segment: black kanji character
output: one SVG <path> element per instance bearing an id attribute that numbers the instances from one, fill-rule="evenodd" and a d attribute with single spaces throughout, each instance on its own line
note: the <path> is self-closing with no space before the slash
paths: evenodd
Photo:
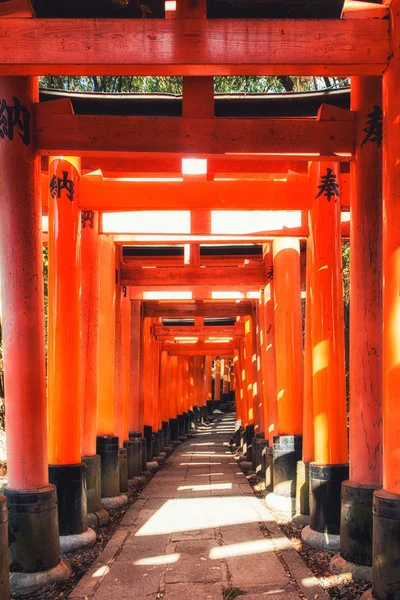
<path id="1" fill-rule="evenodd" d="M 336 182 L 336 174 L 333 174 L 332 168 L 327 168 L 327 172 L 326 175 L 321 176 L 321 183 L 318 187 L 319 191 L 315 198 L 317 198 L 323 194 L 327 197 L 329 203 L 334 196 L 340 197 L 339 190 L 339 186 Z"/>
<path id="2" fill-rule="evenodd" d="M 21 104 L 19 98 L 13 96 L 14 106 L 9 106 L 3 98 L 0 105 L 0 136 L 3 140 L 6 136 L 11 141 L 13 141 L 15 128 L 25 146 L 29 146 L 31 138 L 30 131 L 30 114 L 27 108 Z"/>
<path id="3" fill-rule="evenodd" d="M 383 136 L 383 115 L 381 107 L 377 105 L 374 105 L 373 111 L 367 115 L 367 127 L 362 130 L 367 134 L 361 144 L 361 146 L 370 141 L 376 143 L 380 149 L 381 145 Z"/>

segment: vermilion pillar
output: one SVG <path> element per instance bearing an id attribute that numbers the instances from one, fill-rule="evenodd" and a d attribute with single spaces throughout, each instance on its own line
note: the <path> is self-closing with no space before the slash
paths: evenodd
<path id="1" fill-rule="evenodd" d="M 97 525 L 100 518 L 104 523 L 109 516 L 101 506 L 101 458 L 96 452 L 97 416 L 98 384 L 98 350 L 100 273 L 99 250 L 99 212 L 90 210 L 81 210 L 81 392 L 82 396 L 81 405 L 81 425 L 82 429 L 81 444 L 81 452 L 82 460 L 86 465 L 86 481 L 88 524 L 92 526 Z"/>
<path id="2" fill-rule="evenodd" d="M 309 465 L 314 459 L 314 428 L 312 372 L 312 350 L 311 327 L 312 305 L 312 290 L 311 286 L 312 276 L 311 272 L 314 262 L 312 255 L 312 250 L 311 237 L 307 242 L 306 277 L 306 294 L 305 313 L 304 336 L 304 371 L 303 394 L 303 422 L 302 445 L 302 460 L 298 461 L 297 466 L 296 493 L 296 514 L 299 522 L 305 521 L 303 516 L 309 516 Z"/>
<path id="3" fill-rule="evenodd" d="M 274 307 L 276 362 L 277 410 L 277 434 L 273 441 L 273 477 L 274 493 L 281 498 L 282 507 L 291 514 L 293 513 L 295 502 L 295 487 L 297 463 L 301 458 L 302 411 L 303 401 L 303 371 L 300 284 L 300 251 L 299 240 L 295 238 L 276 238 L 273 243 L 273 264 L 272 275 L 274 282 Z M 270 501 L 276 501 L 271 497 Z M 283 507 L 284 499 L 286 503 Z"/>
<path id="4" fill-rule="evenodd" d="M 101 456 L 102 466 L 102 491 L 103 505 L 110 502 L 104 498 L 114 498 L 120 495 L 119 461 L 119 442 L 118 437 L 115 433 L 115 412 L 114 408 L 115 378 L 116 290 L 119 280 L 119 274 L 116 268 L 116 256 L 114 240 L 112 235 L 101 234 L 100 239 L 100 290 L 99 313 L 99 353 L 98 388 L 97 437 L 97 453 Z"/>
<path id="5" fill-rule="evenodd" d="M 135 433 L 143 431 L 143 407 L 142 396 L 140 392 L 142 377 L 141 366 L 142 330 L 141 301 L 131 301 L 131 338 L 130 369 L 130 432 Z"/>
<path id="6" fill-rule="evenodd" d="M 38 101 L 38 79 L 29 77 L 0 77 L 0 101 L 8 107 L 3 113 L 0 142 L 0 172 L 1 190 L 0 213 L 0 250 L 2 325 L 2 346 L 4 361 L 4 378 L 7 407 L 6 423 L 8 466 L 8 487 L 6 491 L 9 515 L 10 547 L 10 571 L 24 571 L 23 577 L 38 570 L 45 571 L 57 566 L 60 552 L 56 492 L 54 485 L 49 485 L 48 474 L 47 419 L 46 394 L 42 241 L 41 236 L 40 170 L 39 161 L 35 151 L 33 103 Z M 27 514 L 24 505 L 35 504 L 35 510 Z M 20 576 L 14 572 L 13 579 L 20 583 Z M 14 118 L 20 109 L 17 124 Z M 35 530 L 35 536 L 28 535 L 31 530 Z M 30 528 L 24 526 L 31 522 Z"/>
<path id="7" fill-rule="evenodd" d="M 268 437 L 270 446 L 272 447 L 274 436 L 278 434 L 277 386 L 276 381 L 276 356 L 275 333 L 274 296 L 274 283 L 273 260 L 272 243 L 267 243 L 264 248 L 264 260 L 267 284 L 264 289 L 265 333 L 266 359 L 268 399 L 268 412 L 269 416 L 268 421 Z"/>
<path id="8" fill-rule="evenodd" d="M 49 268 L 48 295 L 49 318 L 48 341 L 48 408 L 50 481 L 57 487 L 61 550 L 70 551 L 70 539 L 74 548 L 96 542 L 92 529 L 87 535 L 87 509 L 86 488 L 84 480 L 85 464 L 81 462 L 81 342 L 80 338 L 81 320 L 81 305 L 80 301 L 81 285 L 80 259 L 81 219 L 79 200 L 80 159 L 75 157 L 50 157 L 49 162 Z M 81 542 L 76 541 L 76 535 L 81 535 Z"/>
<path id="9" fill-rule="evenodd" d="M 350 424 L 349 447 L 350 468 L 349 479 L 342 486 L 341 555 L 345 560 L 358 564 L 372 566 L 372 509 L 373 491 L 382 483 L 382 304 L 381 300 L 382 270 L 382 190 L 381 121 L 377 137 L 371 130 L 375 112 L 381 120 L 381 96 L 382 82 L 380 77 L 353 77 L 351 92 L 351 107 L 356 116 L 356 153 L 351 168 L 350 273 Z"/>
<path id="10" fill-rule="evenodd" d="M 303 531 L 303 538 L 314 545 L 322 544 L 336 550 L 339 544 L 341 483 L 348 475 L 345 383 L 343 293 L 341 265 L 340 206 L 339 167 L 337 163 L 322 162 L 311 166 L 312 207 L 310 213 L 310 234 L 313 251 L 311 272 L 312 276 L 312 355 L 314 426 L 314 462 L 310 467 L 310 527 Z"/>
<path id="11" fill-rule="evenodd" d="M 215 369 L 214 392 L 214 407 L 215 409 L 220 408 L 221 388 L 221 359 L 217 356 L 215 360 Z"/>
<path id="12" fill-rule="evenodd" d="M 150 462 L 153 457 L 153 407 L 152 384 L 152 337 L 151 332 L 152 320 L 146 317 L 144 320 L 143 331 L 143 370 L 142 374 L 143 382 L 144 421 L 144 436 L 147 442 L 147 457 Z"/>
<path id="13" fill-rule="evenodd" d="M 252 355 L 251 359 L 252 361 L 252 391 L 255 420 L 255 432 L 257 436 L 262 436 L 264 432 L 264 419 L 263 400 L 262 389 L 260 385 L 260 365 L 258 337 L 257 316 L 253 314 L 252 319 Z"/>
<path id="14" fill-rule="evenodd" d="M 178 366 L 178 356 L 171 356 L 170 359 L 169 371 L 168 375 L 170 380 L 169 395 L 168 403 L 169 409 L 169 418 L 171 441 L 175 442 L 179 440 L 179 431 L 178 416 L 179 412 L 178 397 L 178 381 L 179 377 Z"/>
<path id="15" fill-rule="evenodd" d="M 383 366 L 382 370 L 383 458 L 383 489 L 375 491 L 373 503 L 373 593 L 378 600 L 386 600 L 399 597 L 400 531 L 400 389 L 400 364 L 399 327 L 400 303 L 400 175 L 399 171 L 400 139 L 400 0 L 392 0 L 390 7 L 391 54 L 388 66 L 383 75 L 383 264 Z M 379 130 L 379 120 L 375 127 L 375 137 Z"/>

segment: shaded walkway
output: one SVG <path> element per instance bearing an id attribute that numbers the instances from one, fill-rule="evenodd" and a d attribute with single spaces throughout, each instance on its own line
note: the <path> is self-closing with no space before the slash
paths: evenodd
<path id="1" fill-rule="evenodd" d="M 304 564 L 290 543 L 273 521 L 270 513 L 255 496 L 229 450 L 228 443 L 234 428 L 234 417 L 229 415 L 213 425 L 206 427 L 178 448 L 161 471 L 157 473 L 125 516 L 119 528 L 96 563 L 69 597 L 74 599 L 115 600 L 157 598 L 168 600 L 222 600 L 222 588 L 236 587 L 246 592 L 245 599 L 252 600 L 264 597 L 269 600 L 323 599 L 328 597 Z"/>

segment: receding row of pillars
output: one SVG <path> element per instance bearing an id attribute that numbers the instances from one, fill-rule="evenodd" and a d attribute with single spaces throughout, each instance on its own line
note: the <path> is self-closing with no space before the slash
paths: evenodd
<path id="1" fill-rule="evenodd" d="M 315 546 L 341 552 L 331 563 L 332 569 L 364 577 L 367 571 L 360 567 L 369 566 L 374 597 L 381 600 L 399 599 L 400 533 L 399 325 L 400 298 L 399 239 L 400 205 L 398 181 L 400 138 L 391 128 L 398 128 L 399 116 L 393 97 L 399 98 L 398 86 L 400 67 L 395 60 L 383 85 L 383 143 L 379 123 L 370 132 L 371 118 L 382 105 L 381 79 L 376 77 L 352 77 L 351 104 L 355 112 L 356 152 L 351 166 L 350 283 L 349 423 L 347 423 L 342 261 L 340 194 L 338 162 L 318 162 L 310 165 L 311 201 L 307 247 L 306 298 L 301 315 L 299 245 L 297 239 L 276 240 L 265 248 L 265 265 L 270 280 L 261 292 L 256 315 L 245 318 L 246 335 L 234 357 L 237 380 L 237 411 L 242 430 L 238 430 L 237 441 L 253 458 L 253 450 L 265 456 L 267 486 L 274 492 L 267 496 L 267 504 L 276 511 L 288 510 L 301 523 L 309 523 L 302 531 L 302 539 Z M 382 160 L 385 170 L 382 186 Z M 304 320 L 304 335 L 302 339 L 302 316 Z"/>
<path id="2" fill-rule="evenodd" d="M 383 104 L 381 99 L 381 77 L 352 78 L 352 107 L 356 112 L 356 152 L 351 171 L 350 428 L 350 456 L 347 447 L 346 403 L 340 225 L 339 162 L 327 161 L 310 165 L 310 200 L 305 329 L 302 341 L 298 240 L 281 239 L 265 250 L 268 282 L 261 294 L 257 314 L 245 318 L 245 337 L 234 357 L 237 411 L 243 427 L 265 437 L 272 449 L 274 495 L 293 502 L 293 485 L 288 489 L 286 473 L 294 473 L 298 462 L 309 468 L 309 539 L 341 534 L 341 556 L 355 564 L 373 563 L 373 591 L 378 600 L 399 599 L 398 568 L 400 561 L 400 423 L 398 327 L 400 275 L 399 263 L 400 193 L 398 184 L 400 72 L 399 56 L 393 58 L 383 78 Z M 20 533 L 11 540 L 11 569 L 34 573 L 40 560 L 43 570 L 59 568 L 59 522 L 62 536 L 88 535 L 84 485 L 85 457 L 100 454 L 115 483 L 120 479 L 115 456 L 137 431 L 160 426 L 159 404 L 146 402 L 156 388 L 157 375 L 135 381 L 138 395 L 135 428 L 131 429 L 132 368 L 126 358 L 134 343 L 128 323 L 141 307 L 128 305 L 119 279 L 117 254 L 111 239 L 96 235 L 96 213 L 78 211 L 79 159 L 50 158 L 49 225 L 48 430 L 47 426 L 45 353 L 39 165 L 33 138 L 21 135 L 21 114 L 14 136 L 0 139 L 2 196 L 0 207 L 1 269 L 9 485 L 7 495 L 11 531 Z M 11 107 L 17 97 L 30 116 L 23 127 L 32 127 L 33 105 L 38 99 L 37 81 L 30 77 L 0 78 L 0 95 Z M 368 136 L 368 121 L 382 103 L 383 107 L 383 143 L 377 134 Z M 21 519 L 35 519 L 35 545 L 28 551 Z M 157 360 L 155 348 L 147 354 L 145 343 L 136 368 Z M 93 331 L 81 323 L 98 320 L 99 344 L 91 338 Z M 185 384 L 182 376 L 169 382 L 178 398 Z M 180 358 L 171 356 L 168 370 L 178 373 Z M 383 203 L 381 199 L 381 162 L 384 166 Z M 93 256 L 100 256 L 99 264 L 87 263 Z M 71 515 L 71 493 L 77 505 Z M 74 523 L 72 530 L 62 528 L 65 523 Z M 109 494 L 121 490 L 117 482 Z M 98 311 L 91 312 L 98 296 Z M 58 490 L 58 522 L 55 484 Z"/>

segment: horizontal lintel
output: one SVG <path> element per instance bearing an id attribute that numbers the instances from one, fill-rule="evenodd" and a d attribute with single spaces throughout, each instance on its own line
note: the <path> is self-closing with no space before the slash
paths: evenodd
<path id="1" fill-rule="evenodd" d="M 335 20 L 293 19 L 66 19 L 59 18 L 31 19 L 17 18 L 0 20 L 0 75 L 190 75 L 201 76 L 228 75 L 322 75 L 344 76 L 372 74 L 380 75 L 386 67 L 390 53 L 388 21 L 382 18 L 371 18 L 367 15 L 360 19 L 348 18 Z"/>

